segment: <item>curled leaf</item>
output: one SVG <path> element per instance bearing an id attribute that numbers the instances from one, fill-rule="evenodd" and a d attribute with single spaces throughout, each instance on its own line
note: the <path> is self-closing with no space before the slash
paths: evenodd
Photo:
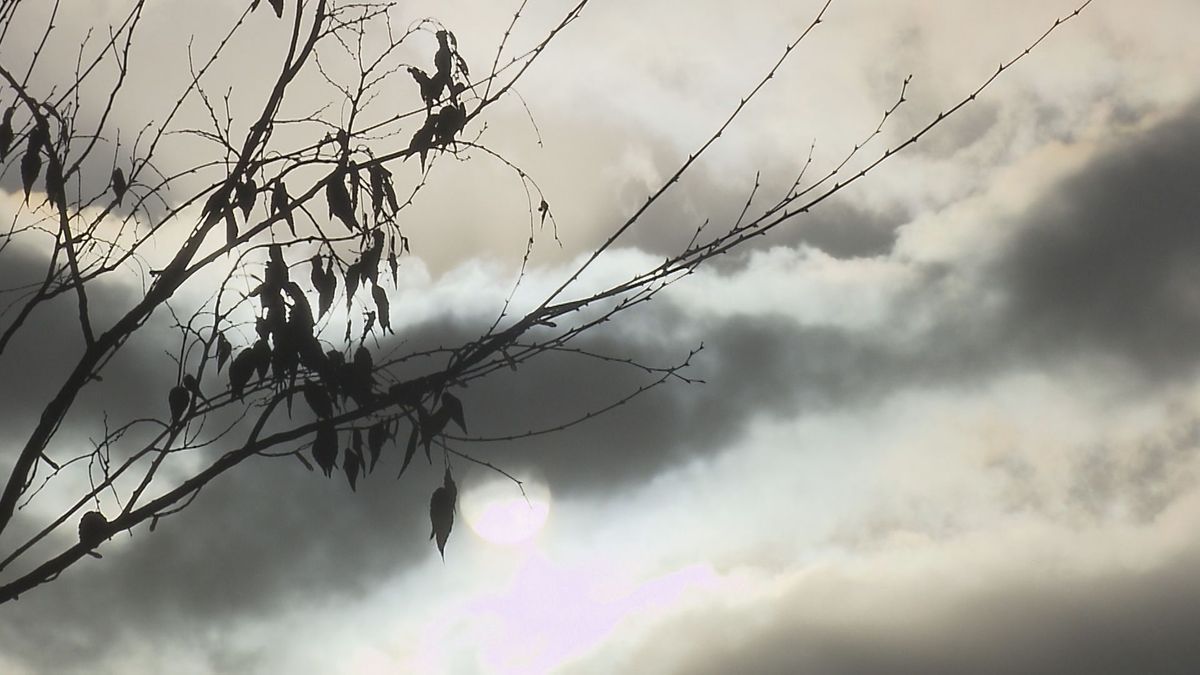
<path id="1" fill-rule="evenodd" d="M 93 549 L 105 540 L 106 536 L 105 533 L 108 527 L 108 520 L 98 511 L 89 511 L 82 516 L 80 520 L 78 530 L 80 542 L 89 549 Z"/>
<path id="2" fill-rule="evenodd" d="M 345 171 L 339 167 L 329 176 L 326 185 L 326 196 L 331 216 L 336 216 L 351 231 L 358 230 L 358 223 L 356 219 L 350 193 L 348 192 L 345 182 Z"/>
<path id="3" fill-rule="evenodd" d="M 248 219 L 255 203 L 257 195 L 257 185 L 252 177 L 247 177 L 245 181 L 238 183 L 235 187 L 235 197 L 237 206 L 242 210 L 244 219 Z"/>
<path id="4" fill-rule="evenodd" d="M 118 167 L 113 170 L 111 177 L 111 185 L 118 207 L 122 204 L 123 198 L 128 188 L 128 184 L 122 170 Z"/>
<path id="5" fill-rule="evenodd" d="M 4 112 L 2 121 L 0 121 L 0 162 L 4 159 L 11 148 L 14 137 L 14 133 L 12 123 L 12 118 L 16 107 L 10 107 Z"/>
<path id="6" fill-rule="evenodd" d="M 282 213 L 289 227 L 292 236 L 296 236 L 295 221 L 289 204 L 290 198 L 287 192 L 286 186 L 283 181 L 280 179 L 275 182 L 272 192 L 270 214 L 272 216 Z"/>

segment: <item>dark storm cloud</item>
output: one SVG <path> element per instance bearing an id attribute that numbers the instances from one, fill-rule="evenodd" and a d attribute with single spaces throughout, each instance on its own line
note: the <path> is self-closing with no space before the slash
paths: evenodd
<path id="1" fill-rule="evenodd" d="M 704 380 L 703 384 L 668 383 L 594 419 L 562 432 L 481 447 L 478 452 L 506 466 L 536 466 L 557 493 L 605 492 L 648 479 L 668 467 L 716 453 L 740 436 L 755 417 L 788 418 L 800 408 L 819 410 L 868 399 L 898 380 L 887 345 L 830 328 L 801 326 L 784 317 L 747 317 L 691 322 L 677 309 L 667 307 L 637 317 L 635 330 L 590 335 L 574 346 L 655 366 L 678 364 L 697 343 L 677 329 L 684 325 L 703 338 L 704 348 L 683 375 Z M 621 399 L 654 377 L 630 367 L 552 353 L 512 373 L 503 372 L 462 392 L 472 431 L 486 437 L 554 426 Z"/>
<path id="2" fill-rule="evenodd" d="M 1184 674 L 1200 670 L 1200 646 L 1194 638 L 1194 628 L 1200 620 L 1200 559 L 1194 551 L 1145 572 L 1131 569 L 1078 578 L 1031 570 L 1025 578 L 993 583 L 976 590 L 943 593 L 938 587 L 914 588 L 897 599 L 864 602 L 864 595 L 879 590 L 873 585 L 814 575 L 771 607 L 758 607 L 753 618 L 719 610 L 695 613 L 659 628 L 632 658 L 642 672 L 731 673 L 819 673 L 827 675 L 907 674 L 920 675 L 1051 673 L 1102 675 L 1131 673 Z M 681 634 L 694 636 L 690 646 L 674 664 L 662 655 L 679 652 L 677 638 L 665 639 L 662 651 L 655 649 L 655 638 Z M 833 595 L 844 596 L 846 603 L 818 609 L 813 600 Z"/>
<path id="3" fill-rule="evenodd" d="M 254 460 L 215 480 L 183 513 L 165 519 L 153 534 L 139 526 L 124 548 L 109 547 L 103 560 L 86 559 L 55 582 L 22 597 L 23 621 L 0 623 L 9 651 L 45 668 L 77 667 L 108 647 L 118 649 L 128 631 L 179 637 L 205 622 L 259 617 L 328 598 L 358 596 L 431 553 L 425 534 L 428 496 L 438 480 L 439 459 L 431 469 L 421 458 L 398 483 L 399 448 L 390 446 L 376 472 L 352 494 L 340 475 L 331 481 L 306 471 L 294 459 Z M 869 341 L 850 343 L 838 330 L 801 327 L 784 318 L 734 318 L 701 327 L 707 345 L 690 375 L 707 379 L 706 385 L 670 385 L 571 430 L 500 445 L 455 444 L 457 448 L 513 471 L 535 466 L 559 495 L 613 491 L 645 481 L 669 466 L 712 454 L 737 437 L 755 416 L 787 417 L 800 405 L 826 408 L 885 390 L 886 349 Z M 462 389 L 470 430 L 479 434 L 506 433 L 555 424 L 615 401 L 647 380 L 636 370 L 573 356 L 548 356 L 512 373 Z M 675 309 L 630 318 L 640 330 L 592 334 L 575 346 L 659 365 L 677 363 L 694 344 L 674 330 L 687 320 Z M 406 334 L 406 348 L 459 342 L 470 333 L 465 326 L 433 322 Z M 456 459 L 454 468 L 465 486 L 487 471 Z M 90 607 L 101 607 L 114 621 L 98 626 Z M 50 652 L 20 645 L 56 645 Z M 107 381 L 126 381 L 114 372 Z"/>
<path id="4" fill-rule="evenodd" d="M 1123 357 L 1156 376 L 1187 375 L 1200 357 L 1200 194 L 1196 178 L 1200 173 L 1200 103 L 1194 104 L 1182 115 L 1126 142 L 1056 188 L 1027 214 L 1025 227 L 995 268 L 995 280 L 1010 299 L 1004 318 L 1005 332 L 1027 345 L 1061 355 L 1080 349 L 1100 350 Z"/>
<path id="5" fill-rule="evenodd" d="M 607 492 L 645 481 L 669 466 L 716 453 L 740 436 L 756 416 L 788 418 L 798 410 L 816 411 L 873 402 L 902 386 L 968 386 L 978 376 L 1020 363 L 1028 354 L 1002 344 L 1064 332 L 1093 348 L 1124 348 L 1120 353 L 1153 365 L 1153 359 L 1128 341 L 1168 339 L 1167 328 L 1122 320 L 1137 309 L 1131 285 L 1160 310 L 1153 318 L 1179 330 L 1193 327 L 1174 283 L 1196 249 L 1193 235 L 1176 215 L 1196 197 L 1181 187 L 1196 124 L 1178 120 L 1150 133 L 1147 141 L 1105 158 L 1054 192 L 1056 209 L 1043 208 L 996 268 L 1012 300 L 1005 315 L 988 317 L 969 299 L 944 308 L 930 333 L 902 343 L 887 335 L 800 324 L 782 316 L 695 319 L 668 305 L 627 318 L 620 330 L 592 333 L 576 346 L 657 365 L 675 364 L 701 338 L 706 346 L 687 375 L 707 380 L 705 385 L 671 384 L 568 431 L 501 444 L 457 446 L 506 468 L 537 467 L 559 494 Z M 82 603 L 99 595 L 110 614 L 144 627 L 188 626 L 217 617 L 257 616 L 309 599 L 365 592 L 374 578 L 401 570 L 428 553 L 422 533 L 429 481 L 418 471 L 397 484 L 384 474 L 396 469 L 393 449 L 377 475 L 354 496 L 343 483 L 310 475 L 292 460 L 257 461 L 212 484 L 189 510 L 164 522 L 152 536 L 141 529 L 130 547 L 84 565 L 21 601 L 30 620 L 6 628 L 27 645 L 59 640 L 54 626 L 81 621 Z M 461 391 L 472 431 L 486 436 L 555 425 L 618 399 L 649 379 L 637 370 L 569 355 L 550 355 L 512 374 L 504 373 Z M 1082 504 L 1109 489 L 1110 462 L 1102 458 L 1079 465 L 1074 497 Z M 454 343 L 471 334 L 465 326 L 433 323 L 410 330 L 404 348 Z M 143 397 L 137 376 L 111 379 L 113 400 L 129 397 L 128 407 L 154 406 L 155 396 Z M 1132 217 L 1123 200 L 1108 195 L 1119 182 L 1142 204 L 1136 237 L 1126 236 L 1122 217 L 1100 217 L 1114 212 Z M 1145 473 L 1148 487 L 1139 497 L 1150 513 L 1160 509 L 1152 450 L 1143 465 L 1118 467 L 1121 472 Z M 70 311 L 48 314 L 48 334 L 71 334 Z M 932 270 L 914 293 L 936 296 L 944 276 Z M 1118 292 L 1130 301 L 1109 307 L 1097 299 Z M 163 349 L 161 344 L 144 346 L 144 354 Z M 1067 283 L 1055 278 L 1065 268 Z"/>
<path id="6" fill-rule="evenodd" d="M 399 482 L 395 481 L 396 463 L 381 462 L 377 472 L 352 492 L 339 474 L 332 481 L 307 471 L 292 458 L 252 460 L 210 484 L 187 510 L 163 520 L 152 534 L 141 525 L 124 547 L 103 547 L 104 559 L 85 559 L 52 583 L 26 594 L 0 621 L 0 644 L 6 654 L 23 659 L 44 673 L 78 669 L 116 657 L 136 639 L 195 645 L 201 635 L 218 636 L 203 650 L 215 654 L 229 654 L 229 634 L 239 620 L 271 616 L 283 610 L 319 606 L 332 597 L 363 597 L 400 569 L 428 555 L 426 503 L 440 472 L 417 465 Z"/>
<path id="7" fill-rule="evenodd" d="M 21 385 L 0 388 L 0 422 L 7 431 L 6 439 L 9 444 L 28 432 L 82 353 L 83 346 L 76 295 L 65 293 L 43 302 L 26 317 L 0 360 L 0 375 L 4 381 Z M 123 375 L 106 381 L 90 383 L 81 394 L 73 414 L 74 419 L 96 422 L 105 409 L 116 416 L 144 415 L 149 410 L 166 414 L 165 390 L 174 382 L 174 373 L 152 359 L 167 359 L 162 350 L 171 348 L 169 332 L 150 325 L 110 364 Z M 33 288 L 45 278 L 47 260 L 44 255 L 13 244 L 0 253 L 0 288 L 18 290 L 4 294 L 2 301 L 6 310 L 0 321 L 0 330 L 7 330 L 17 318 Z M 102 281 L 89 285 L 90 316 L 95 331 L 103 331 L 118 318 L 119 312 L 132 306 L 138 300 L 138 292 L 126 285 Z M 130 356 L 128 352 L 143 352 L 140 356 Z"/>

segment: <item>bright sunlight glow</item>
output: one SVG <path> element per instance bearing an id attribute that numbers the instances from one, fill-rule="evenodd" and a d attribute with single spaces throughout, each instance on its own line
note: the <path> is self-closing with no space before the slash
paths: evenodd
<path id="1" fill-rule="evenodd" d="M 509 481 L 493 480 L 468 489 L 461 499 L 461 511 L 467 523 L 474 532 L 484 540 L 497 545 L 512 545 L 530 540 L 541 531 L 549 514 L 550 494 L 546 485 L 530 481 L 525 483 L 526 499 L 516 485 Z"/>

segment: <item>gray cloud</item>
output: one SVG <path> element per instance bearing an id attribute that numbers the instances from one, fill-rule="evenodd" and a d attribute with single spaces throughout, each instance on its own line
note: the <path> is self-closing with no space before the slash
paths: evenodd
<path id="1" fill-rule="evenodd" d="M 1200 103 L 1196 103 L 1177 118 L 1130 139 L 1055 189 L 1031 210 L 1021 232 L 996 265 L 994 280 L 1007 294 L 1008 305 L 1002 318 L 1005 332 L 1024 345 L 1062 355 L 1079 349 L 1100 350 L 1126 359 L 1155 376 L 1187 375 L 1200 355 L 1200 231 L 1197 227 L 1200 199 L 1194 180 L 1200 169 Z"/>
<path id="2" fill-rule="evenodd" d="M 1200 578 L 1196 573 L 1198 558 L 1194 550 L 1150 571 L 1114 571 L 1082 578 L 1030 570 L 1029 575 L 1005 581 L 996 580 L 977 590 L 949 592 L 925 579 L 892 601 L 864 603 L 864 596 L 879 591 L 876 587 L 825 575 L 814 576 L 771 606 L 733 612 L 714 608 L 696 612 L 661 627 L 641 644 L 629 661 L 646 673 L 819 673 L 832 675 L 977 673 L 991 675 L 1041 672 L 1112 674 L 1139 672 L 1183 675 L 1200 669 L 1200 651 L 1192 635 L 1200 616 Z M 821 609 L 813 604 L 817 598 L 840 597 L 846 601 Z M 677 635 L 691 635 L 691 647 L 680 652 Z M 755 633 L 766 617 L 767 628 Z"/>

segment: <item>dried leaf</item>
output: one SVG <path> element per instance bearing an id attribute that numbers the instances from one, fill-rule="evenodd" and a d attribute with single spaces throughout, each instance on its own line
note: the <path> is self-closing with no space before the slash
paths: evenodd
<path id="1" fill-rule="evenodd" d="M 282 213 L 289 227 L 292 236 L 296 236 L 296 232 L 294 218 L 290 205 L 290 198 L 284 183 L 281 179 L 276 181 L 272 191 L 271 206 L 271 217 Z"/>
<path id="2" fill-rule="evenodd" d="M 327 419 L 333 415 L 332 403 L 325 387 L 321 386 L 317 381 L 309 380 L 303 386 L 303 395 L 306 402 L 316 415 L 323 419 Z"/>
<path id="3" fill-rule="evenodd" d="M 191 401 L 191 395 L 187 388 L 180 386 L 175 386 L 169 391 L 168 401 L 171 414 L 172 423 L 178 423 L 186 412 Z"/>
<path id="4" fill-rule="evenodd" d="M 369 428 L 368 433 L 367 444 L 371 459 L 370 466 L 372 472 L 377 463 L 384 443 L 389 437 L 388 425 L 385 421 L 380 421 Z"/>
<path id="5" fill-rule="evenodd" d="M 111 185 L 118 207 L 122 204 L 123 198 L 128 188 L 127 182 L 122 170 L 118 167 L 113 170 L 111 178 Z"/>
<path id="6" fill-rule="evenodd" d="M 232 350 L 232 346 L 223 333 L 218 333 L 217 356 L 217 371 L 220 371 L 231 354 Z"/>
<path id="7" fill-rule="evenodd" d="M 14 133 L 12 123 L 12 118 L 15 110 L 15 106 L 9 108 L 4 112 L 2 121 L 0 121 L 0 162 L 4 159 L 11 148 L 14 137 Z"/>
<path id="8" fill-rule="evenodd" d="M 357 480 L 362 467 L 362 460 L 360 454 L 347 448 L 344 454 L 343 467 L 346 476 L 351 487 L 352 491 L 356 491 Z"/>
<path id="9" fill-rule="evenodd" d="M 330 215 L 335 216 L 351 231 L 357 230 L 359 226 L 355 216 L 350 194 L 346 188 L 344 170 L 339 167 L 329 177 L 326 184 L 326 197 L 328 202 Z"/>
<path id="10" fill-rule="evenodd" d="M 316 463 L 322 470 L 326 477 L 330 477 L 336 464 L 338 452 L 336 431 L 333 426 L 323 425 L 317 429 L 312 448 L 313 458 Z"/>
<path id="11" fill-rule="evenodd" d="M 242 210 L 244 219 L 248 220 L 252 209 L 256 201 L 257 193 L 257 185 L 252 177 L 247 177 L 244 182 L 239 182 L 235 187 L 235 196 L 237 206 Z"/>
<path id="12" fill-rule="evenodd" d="M 413 457 L 418 446 L 419 436 L 419 425 L 414 425 L 411 430 L 409 438 L 406 446 L 406 450 L 401 469 L 397 477 L 399 479 L 409 465 Z"/>
<path id="13" fill-rule="evenodd" d="M 360 261 L 348 266 L 345 274 L 345 278 L 347 301 L 347 309 L 350 308 L 354 295 L 360 283 L 361 269 Z"/>
<path id="14" fill-rule="evenodd" d="M 108 527 L 108 520 L 98 511 L 89 511 L 82 516 L 79 523 L 78 530 L 80 542 L 90 549 L 94 549 L 98 545 L 103 542 L 106 537 L 105 532 Z"/>
<path id="15" fill-rule="evenodd" d="M 42 163 L 38 148 L 31 146 L 23 157 L 21 163 L 21 169 L 22 183 L 26 201 L 28 200 L 30 192 L 41 170 Z"/>
<path id="16" fill-rule="evenodd" d="M 449 420 L 454 421 L 464 433 L 468 431 L 464 419 L 463 405 L 460 400 L 455 396 L 445 391 L 441 396 L 442 410 L 445 410 Z"/>
<path id="17" fill-rule="evenodd" d="M 431 532 L 430 539 L 435 539 L 439 552 L 444 560 L 444 548 L 452 529 L 457 495 L 457 489 L 448 467 L 445 472 L 443 486 L 436 489 L 432 495 L 430 504 Z"/>
<path id="18" fill-rule="evenodd" d="M 257 354 L 254 347 L 244 349 L 235 357 L 230 365 L 229 375 L 231 392 L 233 397 L 238 399 L 242 398 L 245 386 L 256 369 Z"/>
<path id="19" fill-rule="evenodd" d="M 378 313 L 378 319 L 382 327 L 389 332 L 393 332 L 390 324 L 389 307 L 389 301 L 383 287 L 375 284 L 372 288 L 372 294 Z"/>

